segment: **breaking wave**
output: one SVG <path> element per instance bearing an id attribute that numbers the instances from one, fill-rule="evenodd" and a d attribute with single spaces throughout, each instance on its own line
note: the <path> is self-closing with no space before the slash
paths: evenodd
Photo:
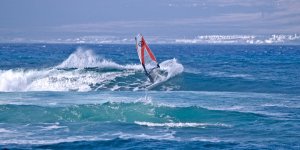
<path id="1" fill-rule="evenodd" d="M 114 62 L 114 61 L 105 59 L 97 55 L 91 50 L 86 50 L 79 48 L 60 64 L 54 67 L 37 70 L 31 69 L 32 70 L 20 69 L 0 70 L 0 91 L 6 92 L 25 91 L 86 91 L 109 90 L 140 90 L 144 89 L 151 84 L 144 75 L 142 68 L 139 64 L 128 64 L 122 65 Z M 183 72 L 183 66 L 174 59 L 168 60 L 161 63 L 161 67 L 168 75 L 160 82 L 164 82 L 182 72 Z"/>
<path id="2" fill-rule="evenodd" d="M 140 65 L 121 65 L 114 62 L 110 60 L 105 59 L 97 55 L 91 50 L 85 50 L 81 48 L 78 48 L 76 52 L 72 53 L 69 57 L 60 64 L 54 68 L 60 68 L 64 69 L 69 68 L 77 68 L 81 69 L 88 68 L 102 68 L 121 69 L 133 69 L 137 70 L 142 69 Z"/>

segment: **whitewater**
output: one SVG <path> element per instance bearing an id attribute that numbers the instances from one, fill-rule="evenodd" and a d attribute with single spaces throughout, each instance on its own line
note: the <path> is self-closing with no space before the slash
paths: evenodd
<path id="1" fill-rule="evenodd" d="M 160 63 L 161 69 L 165 74 L 164 78 L 153 86 L 144 73 L 135 49 L 135 45 L 127 44 L 10 44 L 0 44 L 0 149 L 129 149 L 280 149 L 299 149 L 300 113 L 300 46 L 294 45 L 215 45 L 157 44 L 149 45 Z"/>
<path id="2" fill-rule="evenodd" d="M 124 89 L 129 90 L 133 90 L 131 85 L 135 84 L 134 90 L 141 90 L 151 84 L 148 80 L 143 81 L 138 78 L 134 78 L 131 82 L 123 86 L 119 86 L 117 82 L 116 83 L 117 78 L 125 78 L 134 77 L 138 74 L 142 74 L 142 68 L 140 64 L 129 64 L 121 65 L 109 60 L 100 57 L 94 54 L 92 50 L 85 50 L 79 47 L 75 52 L 70 55 L 67 59 L 57 66 L 38 70 L 30 70 L 32 69 L 25 70 L 20 68 L 0 71 L 0 91 L 6 92 L 29 91 L 89 91 L 102 89 L 113 90 Z M 183 66 L 177 62 L 175 58 L 161 62 L 161 70 L 165 70 L 168 74 L 163 81 L 165 81 L 174 76 L 183 72 Z"/>

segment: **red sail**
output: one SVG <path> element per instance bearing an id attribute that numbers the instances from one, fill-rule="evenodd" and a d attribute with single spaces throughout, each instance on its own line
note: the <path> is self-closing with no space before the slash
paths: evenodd
<path id="1" fill-rule="evenodd" d="M 143 37 L 142 38 L 142 54 L 144 54 L 144 49 L 146 48 L 147 51 L 151 59 L 157 63 L 156 59 L 153 53 L 147 44 Z M 141 56 L 144 57 L 144 55 Z"/>

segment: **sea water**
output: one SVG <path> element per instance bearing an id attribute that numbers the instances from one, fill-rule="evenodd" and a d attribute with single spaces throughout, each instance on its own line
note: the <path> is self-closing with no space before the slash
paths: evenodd
<path id="1" fill-rule="evenodd" d="M 134 45 L 66 44 L 0 44 L 0 148 L 17 149 L 161 149 L 300 149 L 300 46 L 286 45 L 169 45 L 158 44 L 150 46 L 167 75 L 157 86 L 152 87 L 144 73 L 139 61 Z"/>

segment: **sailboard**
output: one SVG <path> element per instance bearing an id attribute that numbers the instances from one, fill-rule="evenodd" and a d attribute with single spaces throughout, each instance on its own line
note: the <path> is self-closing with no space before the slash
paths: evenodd
<path id="1" fill-rule="evenodd" d="M 141 34 L 138 34 L 135 38 L 136 43 L 136 47 L 138 55 L 141 65 L 142 65 L 145 72 L 145 74 L 149 79 L 153 84 L 154 82 L 154 78 L 153 71 L 158 68 L 160 68 L 159 64 L 157 61 L 155 56 L 149 47 L 144 38 Z M 146 51 L 147 53 L 144 52 Z"/>

